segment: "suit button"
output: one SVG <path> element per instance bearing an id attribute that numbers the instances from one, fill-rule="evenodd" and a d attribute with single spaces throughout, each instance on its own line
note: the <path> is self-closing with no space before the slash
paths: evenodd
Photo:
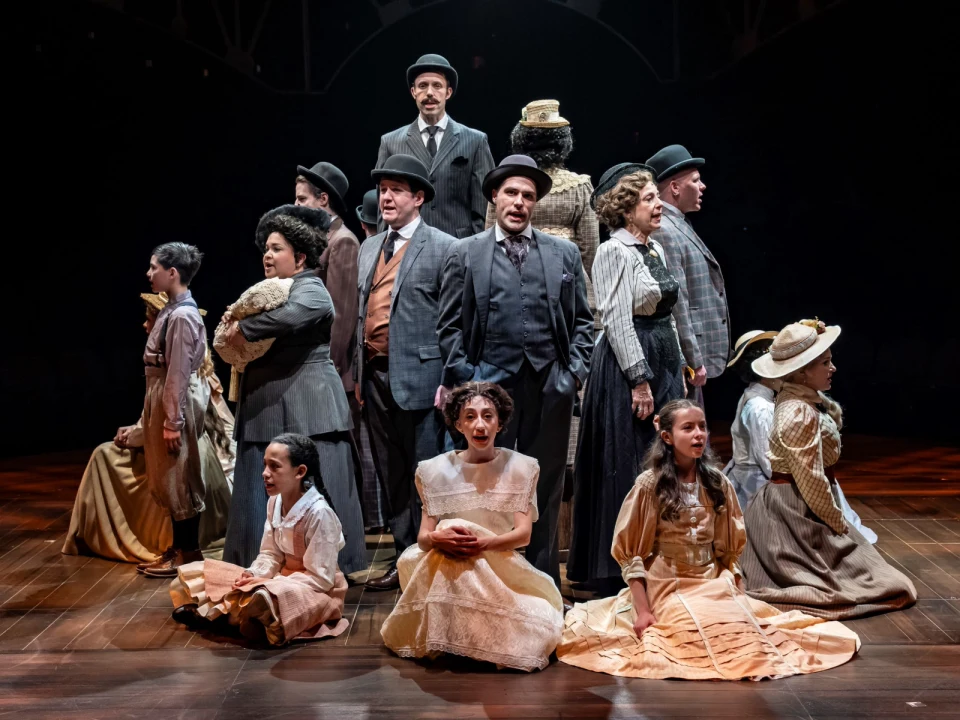
<path id="1" fill-rule="evenodd" d="M 723 298 L 722 297 L 724 296 L 724 292 L 722 291 L 719 292 L 719 297 Z"/>
<path id="2" fill-rule="evenodd" d="M 726 319 L 722 319 L 721 323 L 725 325 L 726 323 Z"/>

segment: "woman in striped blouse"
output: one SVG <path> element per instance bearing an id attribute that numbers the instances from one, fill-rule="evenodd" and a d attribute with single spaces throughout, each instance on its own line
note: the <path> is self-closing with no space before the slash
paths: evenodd
<path id="1" fill-rule="evenodd" d="M 592 581 L 603 594 L 613 594 L 623 585 L 620 568 L 609 553 L 619 509 L 642 468 L 644 456 L 656 434 L 651 418 L 669 401 L 683 397 L 682 358 L 671 313 L 678 297 L 679 284 L 665 266 L 663 248 L 649 236 L 660 227 L 662 206 L 652 172 L 644 165 L 625 162 L 604 173 L 592 198 L 599 218 L 611 230 L 611 238 L 600 246 L 594 262 L 593 277 L 597 306 L 604 333 L 595 349 L 585 393 L 575 473 L 574 529 L 566 576 L 575 581 Z"/>

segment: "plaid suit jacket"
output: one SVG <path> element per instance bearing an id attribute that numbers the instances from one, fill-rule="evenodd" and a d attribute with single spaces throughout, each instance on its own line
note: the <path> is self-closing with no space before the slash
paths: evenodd
<path id="1" fill-rule="evenodd" d="M 687 365 L 694 369 L 704 366 L 708 377 L 718 377 L 725 369 L 730 350 L 729 317 L 723 276 L 717 261 L 680 211 L 664 202 L 661 229 L 650 236 L 662 245 L 666 256 L 666 266 L 679 282 L 680 288 L 679 298 L 673 312 L 682 349 Z"/>
<path id="2" fill-rule="evenodd" d="M 410 240 L 399 269 L 392 293 L 389 324 L 389 373 L 391 390 L 396 403 L 405 410 L 418 410 L 432 407 L 445 361 L 442 356 L 437 334 L 442 266 L 444 258 L 455 239 L 421 221 Z M 357 382 L 363 382 L 365 319 L 373 277 L 388 232 L 382 232 L 367 239 L 360 247 L 359 263 L 359 315 L 357 319 Z"/>
<path id="3" fill-rule="evenodd" d="M 456 238 L 466 237 L 482 231 L 487 207 L 487 202 L 481 191 L 482 182 L 488 172 L 495 167 L 486 134 L 458 123 L 451 116 L 435 157 L 431 158 L 423 142 L 417 121 L 382 136 L 376 168 L 380 169 L 389 157 L 396 154 L 412 155 L 422 161 L 429 171 L 429 178 L 436 191 L 434 199 L 421 207 L 421 216 L 428 225 Z"/>
<path id="4" fill-rule="evenodd" d="M 355 339 L 358 296 L 356 291 L 358 279 L 357 263 L 360 244 L 353 232 L 343 222 L 339 217 L 334 220 L 328 233 L 328 246 L 320 257 L 317 272 L 331 296 L 335 310 L 330 346 L 331 358 L 341 379 L 345 392 L 351 393 L 354 387 Z"/>

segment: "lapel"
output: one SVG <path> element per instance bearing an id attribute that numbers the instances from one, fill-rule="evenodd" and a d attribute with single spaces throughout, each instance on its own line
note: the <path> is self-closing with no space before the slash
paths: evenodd
<path id="1" fill-rule="evenodd" d="M 683 234 L 692 241 L 711 264 L 719 266 L 717 262 L 712 254 L 697 234 L 678 211 L 673 212 L 667 211 L 666 213 L 676 228 Z"/>
<path id="2" fill-rule="evenodd" d="M 423 142 L 418 123 L 419 117 L 408 128 L 406 141 L 406 145 L 409 152 L 420 160 L 427 168 L 431 168 L 432 160 Z"/>
<path id="3" fill-rule="evenodd" d="M 563 259 L 559 248 L 550 237 L 534 229 L 533 236 L 536 240 L 543 268 L 548 300 L 551 304 L 550 319 L 555 338 L 557 335 L 556 319 L 561 287 L 561 280 L 563 273 Z"/>
<path id="4" fill-rule="evenodd" d="M 467 249 L 471 256 L 471 269 L 476 306 L 480 317 L 481 327 L 485 330 L 488 316 L 491 279 L 494 253 L 498 251 L 494 226 L 467 244 Z"/>
<path id="5" fill-rule="evenodd" d="M 449 117 L 448 124 L 436 156 L 433 158 L 433 162 L 431 168 L 431 174 L 437 169 L 446 157 L 454 148 L 459 142 L 459 137 L 461 129 L 460 125 L 454 121 L 452 117 Z"/>
<path id="6" fill-rule="evenodd" d="M 374 276 L 383 245 L 387 236 L 387 232 L 383 232 L 371 237 L 363 245 L 364 250 L 369 243 L 371 249 L 365 253 L 361 252 L 361 265 L 359 268 L 359 276 L 362 282 L 361 291 L 361 296 L 365 304 L 368 299 Z M 371 250 L 376 247 L 375 251 Z"/>
<path id="7" fill-rule="evenodd" d="M 391 300 L 391 315 L 392 315 L 403 281 L 409 273 L 412 266 L 427 240 L 428 236 L 425 223 L 422 218 L 420 222 L 409 241 L 400 265 L 394 285 Z"/>

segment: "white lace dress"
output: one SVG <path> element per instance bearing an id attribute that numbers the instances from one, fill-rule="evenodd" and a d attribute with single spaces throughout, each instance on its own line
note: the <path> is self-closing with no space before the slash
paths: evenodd
<path id="1" fill-rule="evenodd" d="M 441 653 L 451 653 L 526 671 L 545 668 L 560 639 L 563 626 L 562 598 L 550 577 L 534 568 L 517 551 L 490 551 L 470 559 L 455 559 L 435 550 L 425 552 L 414 544 L 403 553 L 398 562 L 402 596 L 380 630 L 386 646 L 402 657 L 434 657 Z M 454 451 L 420 463 L 415 481 L 427 515 L 437 518 L 439 529 L 454 526 L 465 527 L 481 538 L 502 535 L 514 529 L 514 513 L 528 511 L 537 521 L 536 492 L 539 468 L 535 459 L 501 448 L 496 459 L 484 464 L 463 463 Z"/>

